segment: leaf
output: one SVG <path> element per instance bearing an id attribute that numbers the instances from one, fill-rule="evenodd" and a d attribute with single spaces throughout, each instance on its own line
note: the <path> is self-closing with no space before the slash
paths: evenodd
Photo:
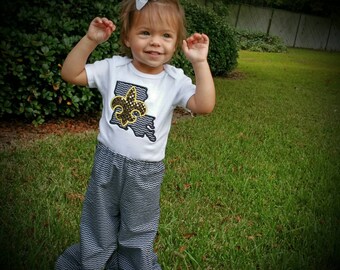
<path id="1" fill-rule="evenodd" d="M 197 233 L 193 232 L 189 233 L 187 233 L 182 236 L 186 239 L 189 239 L 195 236 L 197 236 Z"/>
<path id="2" fill-rule="evenodd" d="M 83 201 L 84 199 L 84 195 L 79 193 L 67 193 L 66 196 L 66 198 L 72 201 Z"/>
<path id="3" fill-rule="evenodd" d="M 191 188 L 191 184 L 189 183 L 187 183 L 183 185 L 185 191 L 186 190 Z"/>
<path id="4" fill-rule="evenodd" d="M 238 216 L 235 217 L 235 219 L 237 222 L 237 223 L 241 222 L 242 218 L 239 214 Z"/>
<path id="5" fill-rule="evenodd" d="M 246 239 L 251 240 L 255 240 L 255 236 L 251 235 L 246 237 L 248 238 Z"/>
<path id="6" fill-rule="evenodd" d="M 179 248 L 179 252 L 182 253 L 186 250 L 186 246 L 182 246 Z"/>

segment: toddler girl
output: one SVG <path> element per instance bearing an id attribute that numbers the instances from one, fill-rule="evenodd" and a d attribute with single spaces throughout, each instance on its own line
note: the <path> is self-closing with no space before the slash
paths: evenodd
<path id="1" fill-rule="evenodd" d="M 64 62 L 61 74 L 63 79 L 73 84 L 97 88 L 102 95 L 103 109 L 99 124 L 100 128 L 92 172 L 83 206 L 80 229 L 80 243 L 69 247 L 57 260 L 55 269 L 140 269 L 144 270 L 161 269 L 152 248 L 158 227 L 160 212 L 160 188 L 164 173 L 164 165 L 163 161 L 174 108 L 180 106 L 199 114 L 211 113 L 215 104 L 215 90 L 213 80 L 207 60 L 209 40 L 205 34 L 196 33 L 185 39 L 184 12 L 178 0 L 123 0 L 121 8 L 121 40 L 126 56 L 116 56 L 90 64 L 86 64 L 88 57 L 97 46 L 107 40 L 116 28 L 112 21 L 106 18 L 96 18 L 92 21 L 86 34 L 70 52 Z M 168 64 L 176 51 L 180 46 L 195 71 L 196 86 L 182 71 Z"/>

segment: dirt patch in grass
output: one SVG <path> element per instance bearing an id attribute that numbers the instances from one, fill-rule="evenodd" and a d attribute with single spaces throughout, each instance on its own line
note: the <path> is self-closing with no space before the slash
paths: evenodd
<path id="1" fill-rule="evenodd" d="M 67 133 L 79 133 L 91 130 L 98 130 L 98 119 L 94 116 L 89 117 L 80 117 L 72 119 L 68 118 L 62 119 L 56 119 L 50 120 L 38 126 L 34 126 L 33 124 L 21 121 L 17 119 L 7 120 L 2 120 L 0 123 L 0 150 L 18 144 L 30 142 L 44 137 L 45 136 L 51 134 L 57 134 L 61 135 Z"/>
<path id="2" fill-rule="evenodd" d="M 234 71 L 233 71 L 227 74 L 226 77 L 227 79 L 234 80 L 240 80 L 245 79 L 246 75 L 244 72 L 241 72 L 236 70 Z"/>
<path id="3" fill-rule="evenodd" d="M 35 127 L 33 124 L 21 121 L 17 119 L 5 120 L 4 119 L 0 120 L 0 150 L 10 147 L 15 147 L 16 144 L 34 141 L 48 135 L 53 134 L 61 135 L 67 133 L 79 133 L 98 130 L 99 116 L 81 116 L 83 117 L 53 119 L 48 121 L 41 125 Z M 183 109 L 179 108 L 175 110 L 172 123 L 174 124 L 183 119 L 189 119 L 193 117 L 190 113 Z"/>

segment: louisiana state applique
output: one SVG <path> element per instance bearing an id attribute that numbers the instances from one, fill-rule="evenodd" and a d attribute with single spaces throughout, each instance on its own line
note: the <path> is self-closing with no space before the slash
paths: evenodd
<path id="1" fill-rule="evenodd" d="M 136 137 L 147 137 L 150 141 L 154 142 L 156 141 L 155 132 L 155 128 L 154 123 L 155 117 L 147 115 L 147 108 L 145 102 L 148 97 L 147 92 L 147 88 L 140 86 L 120 81 L 117 81 L 116 86 L 114 91 L 115 95 L 111 102 L 111 107 L 113 111 L 112 117 L 110 121 L 111 124 L 116 125 L 125 130 L 131 129 Z"/>

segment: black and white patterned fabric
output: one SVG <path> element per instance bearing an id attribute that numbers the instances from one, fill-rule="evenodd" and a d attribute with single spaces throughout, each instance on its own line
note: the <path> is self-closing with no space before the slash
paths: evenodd
<path id="1" fill-rule="evenodd" d="M 105 269 L 117 269 L 128 270 L 132 269 L 151 270 L 162 269 L 157 262 L 157 257 L 153 250 L 153 245 L 158 227 L 160 212 L 159 202 L 160 198 L 160 189 L 165 170 L 163 162 L 148 162 L 129 159 L 114 152 L 99 142 L 96 151 L 94 165 L 90 182 L 86 194 L 82 212 L 80 232 L 81 242 L 70 247 L 57 259 L 56 270 L 65 270 L 82 269 L 86 270 Z"/>

